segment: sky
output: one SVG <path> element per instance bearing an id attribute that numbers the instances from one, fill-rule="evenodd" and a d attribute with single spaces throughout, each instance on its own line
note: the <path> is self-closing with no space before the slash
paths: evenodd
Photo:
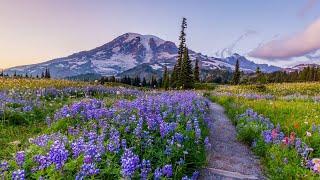
<path id="1" fill-rule="evenodd" d="M 0 68 L 5 68 L 42 62 L 84 50 L 89 50 L 106 43 L 125 33 L 130 32 L 155 35 L 165 40 L 173 41 L 177 43 L 180 29 L 181 17 L 186 17 L 188 22 L 187 35 L 187 45 L 191 49 L 209 56 L 223 57 L 235 53 L 241 54 L 258 63 L 266 63 L 285 67 L 300 63 L 320 63 L 320 25 L 320 0 L 270 0 L 266 1 L 258 0 L 243 0 L 239 1 L 231 0 L 164 0 L 158 1 L 152 0 L 55 0 L 0 0 Z"/>

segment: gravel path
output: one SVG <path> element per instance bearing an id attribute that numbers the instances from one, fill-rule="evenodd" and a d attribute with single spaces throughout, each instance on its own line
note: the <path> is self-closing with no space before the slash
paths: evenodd
<path id="1" fill-rule="evenodd" d="M 208 125 L 210 129 L 210 137 L 211 149 L 208 153 L 208 163 L 207 167 L 201 171 L 201 179 L 257 179 L 265 179 L 262 173 L 260 163 L 256 156 L 253 155 L 249 148 L 245 145 L 237 141 L 236 136 L 236 130 L 234 126 L 225 114 L 223 107 L 215 103 L 210 103 L 211 115 L 211 120 Z"/>

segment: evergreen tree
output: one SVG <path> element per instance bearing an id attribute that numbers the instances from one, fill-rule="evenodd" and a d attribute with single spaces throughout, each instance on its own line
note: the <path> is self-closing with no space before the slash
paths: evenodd
<path id="1" fill-rule="evenodd" d="M 110 82 L 115 82 L 116 80 L 115 76 L 111 76 L 110 78 Z"/>
<path id="2" fill-rule="evenodd" d="M 13 77 L 17 77 L 17 74 L 15 70 Z"/>
<path id="3" fill-rule="evenodd" d="M 193 88 L 194 84 L 194 79 L 193 74 L 191 61 L 189 57 L 188 50 L 185 46 L 185 48 L 183 58 L 182 67 L 181 65 L 180 80 L 181 84 L 184 89 L 188 89 Z"/>
<path id="4" fill-rule="evenodd" d="M 174 67 L 171 78 L 171 85 L 174 87 L 179 87 L 183 84 L 181 82 L 181 78 L 180 76 L 183 59 L 184 50 L 186 45 L 185 46 L 186 40 L 186 35 L 185 30 L 187 27 L 187 23 L 186 18 L 183 17 L 181 26 L 181 30 L 179 38 L 180 41 L 178 49 L 178 58 L 177 62 Z"/>
<path id="5" fill-rule="evenodd" d="M 240 71 L 239 60 L 237 59 L 235 67 L 235 70 L 233 78 L 233 84 L 237 84 L 236 85 L 240 83 L 240 78 L 241 74 Z"/>
<path id="6" fill-rule="evenodd" d="M 142 86 L 145 87 L 147 86 L 147 82 L 145 78 L 146 77 L 143 77 Z"/>
<path id="7" fill-rule="evenodd" d="M 194 78 L 195 82 L 200 82 L 200 78 L 199 75 L 200 77 L 200 72 L 199 63 L 198 65 L 199 62 L 197 58 L 196 60 L 194 70 Z"/>
<path id="8" fill-rule="evenodd" d="M 49 78 L 50 80 L 51 76 L 50 69 L 48 67 L 48 73 L 47 78 Z"/>
<path id="9" fill-rule="evenodd" d="M 177 69 L 177 64 L 175 64 L 171 75 L 170 82 L 170 86 L 173 88 L 175 88 L 177 84 L 177 75 L 178 77 L 177 72 L 178 67 Z"/>
<path id="10" fill-rule="evenodd" d="M 259 65 L 256 70 L 256 74 L 259 75 L 261 72 Z"/>
<path id="11" fill-rule="evenodd" d="M 164 69 L 163 82 L 163 87 L 166 91 L 169 87 L 169 82 L 170 84 L 169 75 L 166 65 Z"/>
<path id="12" fill-rule="evenodd" d="M 4 77 L 4 71 L 2 70 L 0 74 L 1 77 Z"/>
<path id="13" fill-rule="evenodd" d="M 157 82 L 155 77 L 153 75 L 151 78 L 150 86 L 153 88 L 155 88 L 157 86 Z"/>
<path id="14" fill-rule="evenodd" d="M 45 69 L 44 78 L 46 78 L 50 79 L 51 78 L 50 71 L 48 68 Z"/>
<path id="15" fill-rule="evenodd" d="M 157 81 L 157 87 L 162 87 L 163 85 L 163 78 L 161 76 Z"/>
<path id="16" fill-rule="evenodd" d="M 45 69 L 44 78 L 47 78 L 48 74 L 48 69 L 47 68 Z"/>

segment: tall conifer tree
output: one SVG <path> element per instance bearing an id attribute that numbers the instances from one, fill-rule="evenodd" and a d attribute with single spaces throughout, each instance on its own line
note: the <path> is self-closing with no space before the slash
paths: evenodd
<path id="1" fill-rule="evenodd" d="M 183 60 L 181 68 L 180 76 L 180 80 L 181 84 L 184 89 L 188 89 L 193 88 L 194 84 L 194 81 L 192 67 L 191 60 L 190 60 L 187 47 L 186 46 L 184 52 L 183 56 Z"/>
<path id="2" fill-rule="evenodd" d="M 164 68 L 163 81 L 162 86 L 163 84 L 163 89 L 164 87 L 166 91 L 169 87 L 169 76 L 168 71 L 166 65 Z"/>
<path id="3" fill-rule="evenodd" d="M 233 84 L 237 84 L 236 85 L 240 83 L 240 75 L 241 77 L 240 71 L 239 60 L 237 59 L 235 67 L 235 70 L 233 78 Z"/>
<path id="4" fill-rule="evenodd" d="M 194 70 L 194 78 L 195 82 L 200 82 L 200 73 L 199 62 L 197 58 L 196 60 Z"/>
<path id="5" fill-rule="evenodd" d="M 179 38 L 180 41 L 178 49 L 178 59 L 176 64 L 174 67 L 171 78 L 171 85 L 174 87 L 179 87 L 182 85 L 181 80 L 180 74 L 183 60 L 184 48 L 185 50 L 186 36 L 185 30 L 187 27 L 187 19 L 183 17 L 181 26 L 181 30 Z"/>

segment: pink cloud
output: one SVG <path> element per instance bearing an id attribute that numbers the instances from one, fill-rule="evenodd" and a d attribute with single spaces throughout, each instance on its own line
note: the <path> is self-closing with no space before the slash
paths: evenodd
<path id="1" fill-rule="evenodd" d="M 293 57 L 299 57 L 314 51 L 320 48 L 320 18 L 319 18 L 301 32 L 287 38 L 273 40 L 269 42 L 258 47 L 249 53 L 249 56 L 266 59 L 287 59 Z"/>

